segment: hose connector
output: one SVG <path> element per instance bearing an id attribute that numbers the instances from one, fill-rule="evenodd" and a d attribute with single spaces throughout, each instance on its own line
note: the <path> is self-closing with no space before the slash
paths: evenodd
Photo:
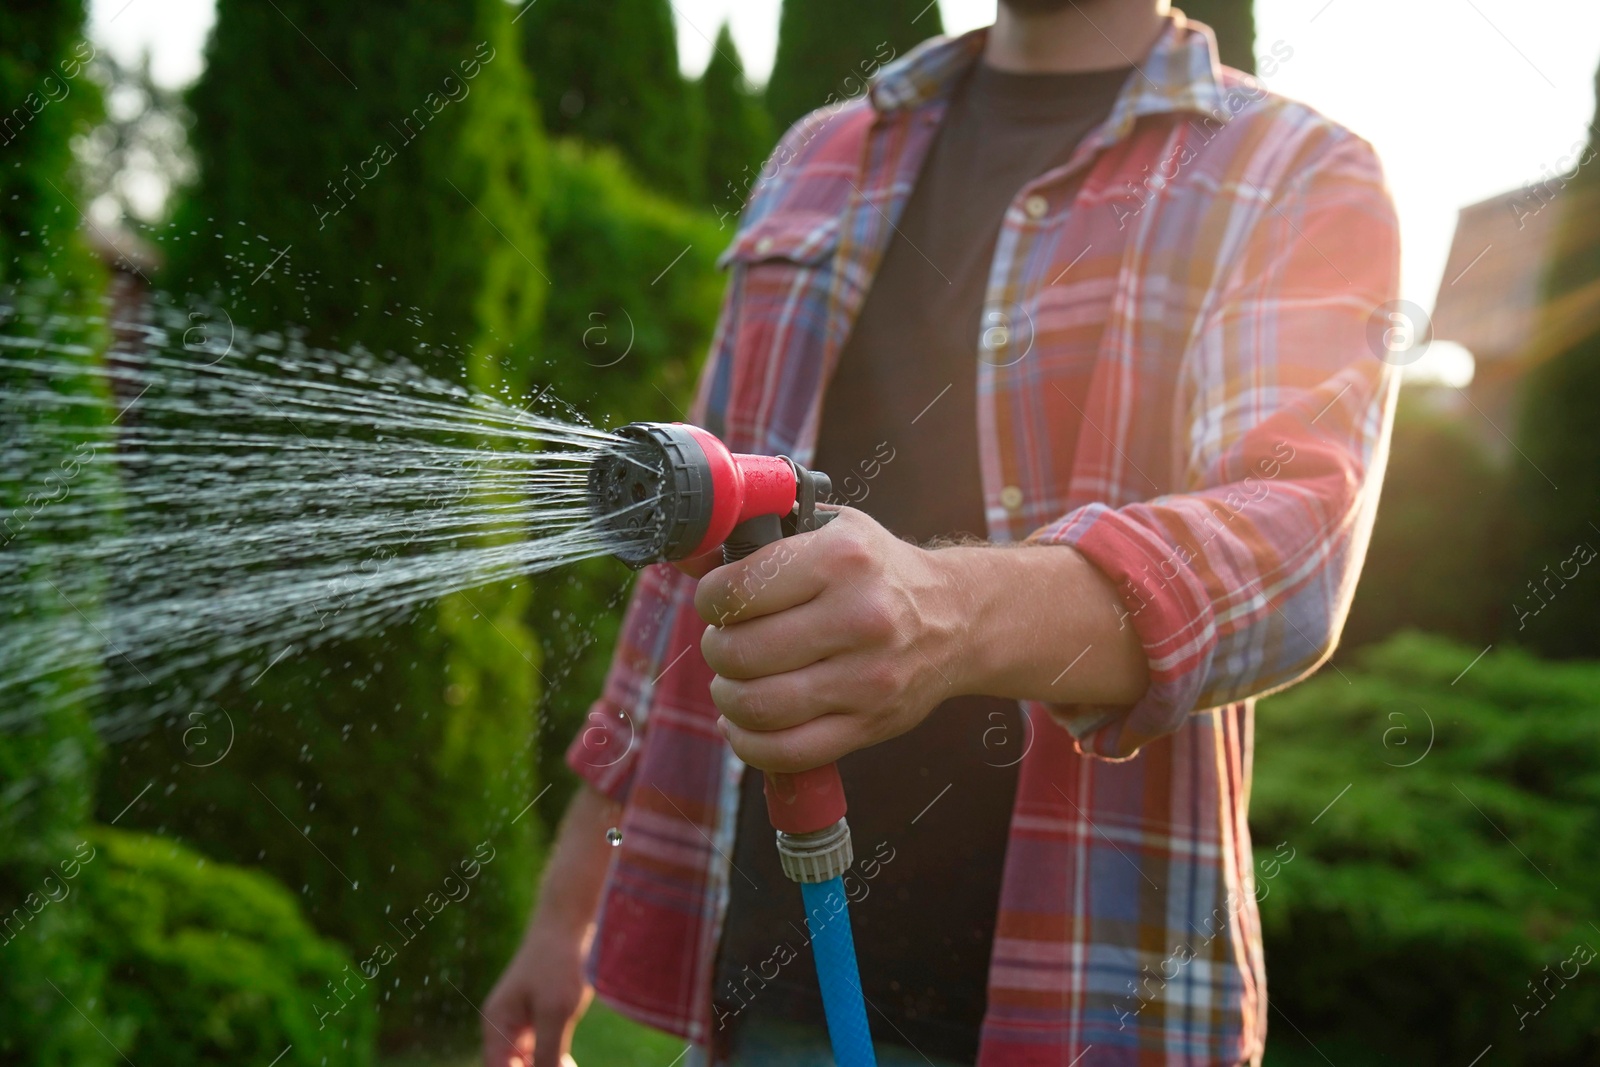
<path id="1" fill-rule="evenodd" d="M 777 846 L 785 875 L 793 882 L 815 884 L 842 877 L 853 863 L 853 849 L 850 831 L 846 821 L 842 816 L 835 823 L 820 830 L 804 833 L 776 832 Z"/>

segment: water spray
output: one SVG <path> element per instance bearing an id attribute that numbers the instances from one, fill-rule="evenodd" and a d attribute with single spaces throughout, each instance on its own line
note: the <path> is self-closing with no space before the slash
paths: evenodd
<path id="1" fill-rule="evenodd" d="M 63 316 L 11 302 L 0 292 L 0 462 L 18 489 L 0 525 L 0 729 L 17 729 L 53 707 L 51 679 L 89 663 L 126 664 L 127 671 L 94 670 L 65 698 L 109 697 L 94 726 L 110 740 L 135 735 L 155 719 L 211 700 L 232 681 L 247 689 L 289 652 L 380 630 L 427 601 L 609 553 L 632 565 L 687 560 L 719 550 L 730 563 L 784 537 L 816 529 L 835 514 L 815 506 L 830 493 L 829 479 L 784 457 L 733 454 L 713 434 L 687 424 L 633 423 L 612 434 L 430 376 L 404 361 L 308 347 L 294 337 L 232 330 L 214 344 L 193 342 L 192 318 L 181 309 L 155 305 L 139 321 Z M 766 775 L 765 794 L 785 873 L 802 887 L 831 1040 L 840 1067 L 874 1066 L 842 879 L 853 860 L 844 794 L 835 765 L 799 773 Z M 119 338 L 106 362 L 91 360 L 78 337 L 100 330 Z M 116 416 L 101 420 L 108 397 L 115 397 Z"/>
<path id="2" fill-rule="evenodd" d="M 629 547 L 613 554 L 631 566 L 690 560 L 720 549 L 725 563 L 735 562 L 784 537 L 817 529 L 838 513 L 815 508 L 832 489 L 827 475 L 807 470 L 789 458 L 734 453 L 707 430 L 681 423 L 632 423 L 616 431 L 621 442 L 595 459 L 588 477 L 589 503 L 596 523 L 624 538 Z M 784 872 L 801 886 L 831 1044 L 839 1067 L 875 1066 L 842 878 L 854 860 L 844 792 L 835 763 L 801 772 L 765 774 L 764 793 Z"/>

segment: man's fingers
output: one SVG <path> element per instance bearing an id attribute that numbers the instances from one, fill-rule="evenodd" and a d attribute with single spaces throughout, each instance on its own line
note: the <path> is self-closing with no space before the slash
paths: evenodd
<path id="1" fill-rule="evenodd" d="M 534 1025 L 535 1038 L 532 1059 L 532 1067 L 563 1067 L 571 1059 L 568 1055 L 571 1036 L 578 1011 L 578 1005 L 553 1004 L 550 1010 L 543 1010 L 542 1006 L 536 1009 Z"/>
<path id="2" fill-rule="evenodd" d="M 730 679 L 747 680 L 798 670 L 854 647 L 856 641 L 847 628 L 829 624 L 829 620 L 819 616 L 825 597 L 788 611 L 723 626 L 708 626 L 702 635 L 701 650 L 706 663 L 717 674 Z"/>
<path id="3" fill-rule="evenodd" d="M 497 988 L 492 992 L 481 1013 L 481 1030 L 484 1067 L 529 1067 L 533 1057 L 534 1033 L 531 1023 L 532 1006 L 525 993 L 517 994 Z"/>
<path id="4" fill-rule="evenodd" d="M 701 578 L 696 591 L 695 606 L 702 619 L 710 625 L 725 625 L 779 612 L 807 602 L 817 595 L 827 583 L 816 567 L 820 554 L 818 542 L 828 531 L 819 531 L 798 535 L 763 547 L 745 559 L 715 569 Z"/>
<path id="5" fill-rule="evenodd" d="M 845 709 L 889 707 L 898 687 L 890 667 L 879 660 L 842 654 L 794 671 L 746 680 L 715 676 L 709 689 L 718 711 L 734 725 L 750 731 L 782 731 Z M 852 721 L 864 720 L 859 710 L 850 716 Z"/>
<path id="6" fill-rule="evenodd" d="M 826 714 L 791 728 L 773 731 L 747 730 L 724 717 L 719 723 L 736 755 L 746 763 L 763 771 L 794 773 L 830 763 L 863 746 L 858 723 L 852 717 L 841 714 Z"/>

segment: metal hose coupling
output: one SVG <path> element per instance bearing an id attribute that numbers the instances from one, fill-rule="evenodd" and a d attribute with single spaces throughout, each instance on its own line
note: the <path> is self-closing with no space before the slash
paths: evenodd
<path id="1" fill-rule="evenodd" d="M 841 817 L 835 823 L 820 830 L 804 833 L 776 832 L 777 846 L 785 875 L 793 882 L 815 884 L 842 877 L 853 863 L 853 849 L 851 835 L 846 819 Z"/>

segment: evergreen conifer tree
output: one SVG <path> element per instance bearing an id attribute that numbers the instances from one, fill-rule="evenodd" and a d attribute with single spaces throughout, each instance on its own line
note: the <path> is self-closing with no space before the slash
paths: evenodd
<path id="1" fill-rule="evenodd" d="M 697 200 L 702 189 L 698 124 L 691 86 L 679 69 L 672 9 L 669 0 L 536 0 L 518 13 L 527 67 L 532 72 L 545 125 L 552 134 L 577 136 L 594 143 L 613 145 L 644 181 L 658 190 L 684 200 Z"/>
<path id="2" fill-rule="evenodd" d="M 1252 0 L 1187 0 L 1181 6 L 1186 15 L 1212 28 L 1216 35 L 1221 62 L 1227 65 L 1248 72 L 1255 71 L 1254 43 L 1255 29 Z"/>
<path id="3" fill-rule="evenodd" d="M 773 142 L 770 122 L 761 99 L 745 80 L 743 65 L 726 22 L 720 29 L 710 60 L 698 83 L 704 110 L 705 187 L 708 201 L 720 215 L 737 215 L 746 200 L 749 188 Z"/>
<path id="4" fill-rule="evenodd" d="M 0 945 L 0 1063 L 73 1063 L 96 1067 L 117 1061 L 94 1027 L 106 1024 L 103 969 L 86 963 L 95 953 L 87 915 L 45 898 L 62 891 L 60 863 L 70 862 L 84 836 L 101 749 L 90 725 L 92 706 L 84 694 L 96 666 L 89 664 L 33 684 L 0 686 Z M 0 175 L 0 287 L 49 286 L 38 298 L 69 315 L 91 309 L 103 285 L 103 271 L 80 237 L 79 191 L 74 183 L 70 139 L 97 116 L 99 98 L 85 66 L 96 50 L 84 37 L 84 1 L 0 6 Z M 48 439 L 75 457 L 74 439 L 92 443 L 91 429 L 109 418 L 99 391 L 74 380 L 0 369 L 0 390 L 49 387 L 89 395 L 69 421 L 58 406 L 41 413 L 20 404 L 0 402 L 0 438 L 7 450 L 6 473 L 0 480 L 0 554 L 43 547 L 36 520 L 45 509 L 58 506 L 86 479 L 102 476 L 105 464 L 67 467 L 58 454 L 28 447 Z M 46 569 L 31 580 L 21 601 L 0 606 L 0 629 L 72 616 L 73 609 L 45 583 L 61 576 Z M 85 367 L 98 366 L 103 338 L 72 328 L 39 340 L 79 342 Z M 38 333 L 1 315 L 0 334 Z M 7 302 L 18 293 L 0 290 Z"/>
<path id="5" fill-rule="evenodd" d="M 235 323 L 258 330 L 298 327 L 305 342 L 399 353 L 430 373 L 483 389 L 523 391 L 548 285 L 537 224 L 548 160 L 510 9 L 500 0 L 329 5 L 303 0 L 221 0 L 202 78 L 190 94 L 199 179 L 174 226 L 166 283 L 178 292 L 216 293 Z M 183 723 L 122 747 L 102 808 L 160 774 L 178 788 L 176 804 L 137 806 L 122 823 L 158 823 L 219 859 L 266 868 L 298 893 L 313 923 L 367 962 L 382 944 L 394 953 L 359 995 L 378 1008 L 390 1042 L 452 1022 L 475 1028 L 476 1016 L 449 981 L 476 999 L 517 940 L 532 891 L 536 819 L 516 819 L 533 795 L 537 648 L 526 626 L 527 583 L 520 589 L 485 587 L 447 597 L 378 634 L 294 652 L 254 681 L 223 694 L 239 735 L 227 761 L 202 778 L 175 762 Z M 483 865 L 466 898 L 445 901 L 465 862 Z"/>
<path id="6" fill-rule="evenodd" d="M 1512 572 L 1506 636 L 1551 657 L 1600 657 L 1600 561 L 1594 557 L 1600 550 L 1600 372 L 1600 218 L 1600 134 L 1593 134 L 1587 147 L 1573 159 L 1573 169 L 1536 186 L 1532 195 L 1562 214 L 1547 276 L 1544 336 L 1563 339 L 1554 355 L 1535 351 L 1531 358 L 1543 360 L 1526 378 L 1515 454 L 1510 461 L 1514 485 L 1508 515 L 1516 529 L 1517 563 Z M 1596 77 L 1597 111 L 1600 115 L 1600 74 Z"/>
<path id="7" fill-rule="evenodd" d="M 943 32 L 938 5 L 927 0 L 880 0 L 866 5 L 852 0 L 784 0 L 781 10 L 777 51 L 765 97 L 775 127 L 780 133 L 813 109 L 859 94 L 878 67 L 904 53 L 920 41 Z"/>

